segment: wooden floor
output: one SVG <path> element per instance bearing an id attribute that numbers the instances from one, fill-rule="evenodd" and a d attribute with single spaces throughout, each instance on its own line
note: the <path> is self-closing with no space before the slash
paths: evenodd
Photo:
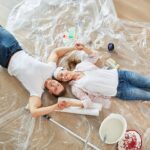
<path id="1" fill-rule="evenodd" d="M 150 22 L 150 17 L 149 13 L 150 7 L 150 1 L 148 0 L 137 0 L 139 1 L 135 0 L 112 0 L 114 1 L 116 10 L 119 18 L 127 19 L 128 20 L 137 21 L 142 22 L 140 21 L 146 22 Z"/>
<path id="2" fill-rule="evenodd" d="M 28 94 L 22 86 L 22 89 L 19 82 L 12 77 L 10 77 L 6 71 L 0 68 L 0 117 L 3 115 L 2 119 L 0 118 L 0 123 L 2 123 L 4 117 L 5 119 L 3 125 L 5 125 L 0 132 L 0 150 L 4 149 L 13 150 L 10 147 L 20 146 L 16 144 L 30 143 L 31 137 L 35 137 L 31 143 L 33 147 L 32 150 L 37 148 L 35 146 L 41 147 L 41 149 L 45 149 L 44 144 L 50 146 L 51 138 L 58 143 L 53 142 L 55 147 L 51 149 L 62 149 L 64 143 L 71 149 L 76 145 L 70 145 L 78 142 L 70 143 L 74 139 L 58 128 L 48 124 L 48 123 L 41 124 L 39 123 L 45 120 L 38 120 L 37 125 L 34 129 L 36 129 L 33 133 L 33 119 L 31 122 L 29 115 L 23 111 L 21 107 L 24 107 L 27 103 L 29 95 Z M 95 144 L 100 142 L 96 134 L 98 130 L 100 122 L 111 112 L 116 113 L 125 114 L 127 121 L 128 125 L 128 129 L 138 129 L 139 132 L 142 133 L 143 143 L 143 150 L 150 150 L 150 124 L 149 120 L 150 112 L 150 103 L 144 102 L 133 102 L 129 104 L 128 102 L 124 102 L 117 100 L 113 100 L 111 109 L 107 110 L 106 109 L 100 113 L 100 120 L 91 117 L 87 118 L 89 119 L 91 124 L 90 125 L 92 129 L 91 138 L 88 138 Z M 114 0 L 117 13 L 120 18 L 129 20 L 136 21 L 150 22 L 150 17 L 149 13 L 150 7 L 150 0 L 132 0 Z M 0 24 L 4 26 L 6 25 L 9 13 L 16 4 L 23 0 L 0 0 Z M 85 128 L 80 128 L 80 124 L 74 129 L 74 124 L 79 121 L 82 121 L 81 125 L 86 125 L 83 119 L 76 117 L 72 115 L 61 114 L 60 117 L 54 116 L 54 117 L 68 127 L 72 127 L 73 131 L 79 130 L 81 134 L 87 129 Z M 140 68 L 139 70 L 144 72 L 144 69 L 149 70 L 149 56 L 150 48 L 149 41 L 145 44 L 149 48 L 142 50 L 137 49 L 138 54 L 134 57 L 141 55 L 140 59 L 141 65 L 143 67 L 137 66 L 137 69 Z M 127 54 L 123 58 L 126 66 L 131 63 L 133 58 L 132 54 L 125 47 L 126 53 L 120 50 L 123 54 Z M 112 150 L 116 149 L 114 145 L 104 145 L 104 144 L 100 147 L 106 147 L 102 150 Z M 8 117 L 5 113 L 9 111 L 13 112 L 8 120 Z M 26 145 L 22 148 L 27 149 Z M 23 119 L 20 117 L 23 113 Z M 12 121 L 13 115 L 15 119 Z M 54 129 L 54 133 L 50 128 Z M 49 141 L 49 145 L 45 143 Z M 18 109 L 16 114 L 15 109 Z M 22 126 L 23 122 L 26 125 Z M 80 145 L 79 141 L 77 147 Z M 143 64 L 147 64 L 146 66 L 142 65 Z M 122 54 L 117 56 L 123 56 Z M 141 59 L 142 57 L 146 59 Z M 29 131 L 28 128 L 28 124 L 29 126 Z M 128 60 L 128 64 L 126 63 Z M 19 137 L 23 136 L 23 138 Z M 64 142 L 63 140 L 67 140 Z M 125 58 L 130 57 L 127 59 Z M 63 143 L 59 142 L 62 141 Z M 60 139 L 60 141 L 57 140 Z"/>

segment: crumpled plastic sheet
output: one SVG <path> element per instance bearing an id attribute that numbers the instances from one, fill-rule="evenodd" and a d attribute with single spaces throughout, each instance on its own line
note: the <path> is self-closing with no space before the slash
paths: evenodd
<path id="1" fill-rule="evenodd" d="M 76 34 L 78 35 L 78 39 L 86 44 L 98 52 L 106 53 L 108 43 L 113 42 L 115 45 L 115 53 L 111 53 L 111 57 L 119 63 L 122 69 L 126 69 L 133 70 L 146 75 L 150 75 L 150 24 L 148 23 L 141 23 L 121 20 L 117 17 L 113 2 L 112 0 L 42 0 L 24 0 L 15 7 L 10 14 L 7 25 L 7 29 L 11 31 L 19 41 L 26 51 L 38 59 L 45 62 L 52 49 L 60 46 L 64 46 L 63 39 L 63 35 L 69 28 L 74 27 L 76 28 Z M 0 71 L 0 138 L 0 149 L 3 150 L 49 150 L 47 149 L 56 150 L 72 150 L 93 149 L 77 139 L 56 125 L 41 117 L 37 119 L 32 118 L 29 112 L 24 109 L 28 101 L 29 94 L 14 77 L 10 77 L 7 73 L 7 71 L 1 68 Z M 111 150 L 115 149 L 116 145 L 108 145 L 103 143 L 100 139 L 98 132 L 102 120 L 112 112 L 122 114 L 127 120 L 128 129 L 135 129 L 142 135 L 143 143 L 143 149 L 146 150 L 150 149 L 150 123 L 149 119 L 150 113 L 150 102 L 133 101 L 135 102 L 122 101 L 114 97 L 112 100 L 111 108 L 102 110 L 99 117 L 95 117 L 55 112 L 50 114 L 53 119 L 79 135 L 83 138 L 95 145 L 100 149 L 105 150 Z"/>

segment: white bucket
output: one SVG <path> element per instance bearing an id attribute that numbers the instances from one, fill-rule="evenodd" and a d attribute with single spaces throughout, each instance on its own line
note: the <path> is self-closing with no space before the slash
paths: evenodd
<path id="1" fill-rule="evenodd" d="M 125 119 L 122 115 L 118 114 L 110 114 L 109 116 L 105 118 L 101 124 L 99 131 L 99 134 L 101 139 L 104 143 L 111 144 L 117 143 L 120 139 L 124 136 L 127 129 L 127 124 Z"/>

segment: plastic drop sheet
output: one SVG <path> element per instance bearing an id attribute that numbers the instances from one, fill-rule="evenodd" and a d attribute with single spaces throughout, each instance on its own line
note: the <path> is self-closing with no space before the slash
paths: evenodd
<path id="1" fill-rule="evenodd" d="M 112 0 L 31 0 L 24 0 L 15 7 L 10 14 L 7 25 L 7 29 L 11 31 L 19 41 L 26 51 L 38 59 L 45 62 L 52 49 L 60 46 L 64 46 L 63 37 L 64 33 L 70 28 L 74 28 L 78 39 L 93 49 L 102 53 L 106 53 L 108 43 L 113 42 L 115 45 L 115 53 L 111 53 L 111 58 L 115 59 L 120 66 L 121 69 L 126 69 L 133 70 L 146 75 L 150 75 L 150 24 L 127 21 L 122 20 L 117 17 L 113 2 Z M 35 119 L 31 117 L 30 113 L 24 109 L 28 101 L 29 95 L 28 93 L 15 78 L 9 76 L 6 70 L 0 68 L 0 150 L 60 150 L 83 150 L 81 149 L 90 150 L 94 149 L 77 139 L 56 125 L 42 118 Z M 123 115 L 127 121 L 128 129 L 135 129 L 141 134 L 143 141 L 143 150 L 147 150 L 150 149 L 150 123 L 149 119 L 150 113 L 150 102 L 132 101 L 134 102 L 122 101 L 113 97 L 111 107 L 108 109 L 103 109 L 100 113 L 99 117 L 95 117 L 55 112 L 51 114 L 52 118 L 102 150 L 114 150 L 117 145 L 106 145 L 101 141 L 98 133 L 100 125 L 103 119 L 111 113 L 118 113 Z"/>

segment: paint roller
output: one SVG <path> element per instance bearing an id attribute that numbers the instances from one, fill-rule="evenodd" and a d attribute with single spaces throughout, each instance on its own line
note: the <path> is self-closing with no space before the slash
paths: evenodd
<path id="1" fill-rule="evenodd" d="M 55 111 L 61 112 L 72 113 L 77 114 L 88 115 L 95 116 L 99 116 L 99 112 L 102 108 L 102 104 L 98 103 L 93 103 L 87 108 L 73 107 L 71 107 L 65 108 L 61 110 L 57 110 Z M 65 101 L 70 101 L 74 102 L 78 101 L 78 99 L 70 98 L 63 97 L 59 97 L 58 100 L 58 102 Z"/>

